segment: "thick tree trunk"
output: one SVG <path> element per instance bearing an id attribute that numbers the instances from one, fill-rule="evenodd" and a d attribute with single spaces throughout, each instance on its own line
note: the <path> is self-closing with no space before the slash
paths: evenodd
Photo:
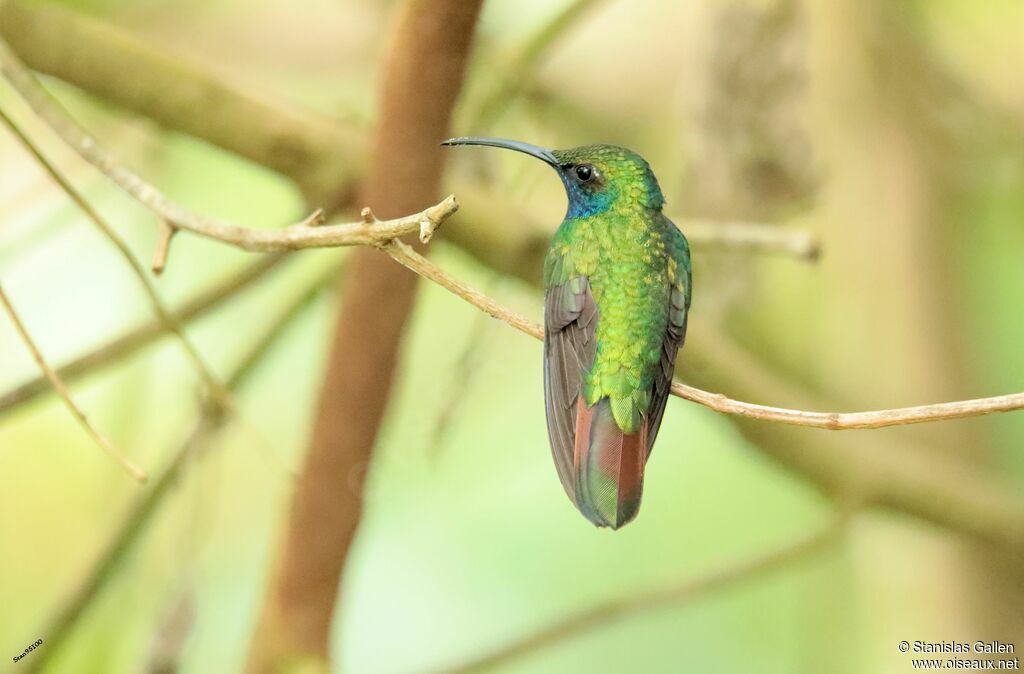
<path id="1" fill-rule="evenodd" d="M 390 394 L 402 336 L 414 299 L 417 277 L 375 250 L 360 249 L 353 254 L 346 292 L 332 344 L 307 461 L 295 491 L 282 554 L 270 590 L 250 662 L 249 672 L 274 672 L 306 658 L 323 666 L 327 658 L 330 628 L 343 568 L 360 520 L 362 508 L 362 482 Z M 362 199 L 381 218 L 420 210 L 437 200 L 443 164 L 440 143 L 447 133 L 450 115 L 461 86 L 481 0 L 413 0 L 406 4 L 394 35 L 383 77 L 378 125 Z"/>

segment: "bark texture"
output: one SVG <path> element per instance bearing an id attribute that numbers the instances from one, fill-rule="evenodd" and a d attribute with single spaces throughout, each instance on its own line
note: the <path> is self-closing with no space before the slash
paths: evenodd
<path id="1" fill-rule="evenodd" d="M 257 673 L 286 671 L 301 662 L 327 662 L 330 627 L 342 572 L 361 517 L 363 480 L 390 394 L 401 341 L 415 295 L 417 277 L 374 249 L 360 249 L 352 256 L 343 305 L 337 321 L 305 468 L 296 486 L 281 559 L 271 585 L 248 671 Z M 431 205 L 438 196 L 443 165 L 440 143 L 446 136 L 452 109 L 461 88 L 465 66 L 482 0 L 413 0 L 403 5 L 383 72 L 378 122 L 361 200 L 382 218 Z"/>

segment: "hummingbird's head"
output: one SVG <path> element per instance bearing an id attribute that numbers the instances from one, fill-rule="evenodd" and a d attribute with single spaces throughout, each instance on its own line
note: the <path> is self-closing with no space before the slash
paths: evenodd
<path id="1" fill-rule="evenodd" d="M 660 211 L 664 204 L 664 199 L 655 175 L 644 158 L 629 149 L 607 144 L 588 145 L 564 150 L 550 150 L 529 144 L 505 139 L 465 137 L 446 140 L 442 145 L 483 145 L 519 151 L 544 161 L 557 171 L 565 187 L 569 203 L 566 217 L 585 217 L 613 209 L 627 211 L 646 209 Z"/>

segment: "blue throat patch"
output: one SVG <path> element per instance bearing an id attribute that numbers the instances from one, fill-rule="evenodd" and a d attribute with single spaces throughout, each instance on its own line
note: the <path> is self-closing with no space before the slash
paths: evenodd
<path id="1" fill-rule="evenodd" d="M 582 186 L 571 180 L 563 179 L 566 188 L 568 199 L 568 210 L 565 218 L 583 218 L 593 216 L 608 210 L 617 195 L 617 191 L 613 187 L 597 192 L 589 192 Z"/>

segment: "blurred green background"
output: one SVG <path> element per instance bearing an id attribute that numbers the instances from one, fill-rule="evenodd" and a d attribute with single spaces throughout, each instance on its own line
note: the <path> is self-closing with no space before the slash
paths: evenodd
<path id="1" fill-rule="evenodd" d="M 803 389 L 825 409 L 881 408 L 1012 392 L 1024 382 L 1024 88 L 1024 5 L 1017 1 L 593 1 L 546 50 L 535 72 L 488 116 L 479 113 L 530 40 L 570 2 L 487 2 L 454 133 L 500 135 L 557 147 L 600 141 L 629 145 L 652 161 L 675 217 L 765 221 L 816 232 L 825 254 L 814 263 L 755 253 L 696 249 L 692 342 L 680 353 L 698 383 L 743 398 L 728 382 L 768 381 L 757 393 Z M 827 520 L 832 505 L 809 481 L 773 461 L 727 417 L 676 399 L 670 403 L 638 520 L 618 533 L 593 529 L 567 502 L 552 467 L 544 427 L 539 346 L 432 285 L 422 283 L 392 402 L 368 477 L 366 510 L 344 583 L 334 634 L 335 671 L 376 673 L 442 671 L 586 608 L 712 571 L 804 536 Z M 783 570 L 686 602 L 625 617 L 493 669 L 504 672 L 909 672 L 899 641 L 1020 637 L 1024 568 L 992 560 L 950 533 L 890 511 L 858 513 L 840 542 Z M 45 671 L 58 672 L 147 672 L 166 632 L 178 634 L 181 673 L 240 672 L 258 613 L 269 561 L 307 441 L 333 315 L 344 290 L 324 292 L 292 322 L 238 393 L 242 413 L 208 443 Z M 110 23 L 260 96 L 315 109 L 366 135 L 374 114 L 375 86 L 395 3 L 364 0 L 95 1 L 61 3 Z M 77 584 L 141 490 L 103 457 L 55 397 L 47 394 L 0 417 L 0 656 L 10 659 L 43 635 L 40 627 Z M 11 137 L 0 135 L 0 277 L 48 360 L 58 365 L 151 318 L 144 296 L 123 261 Z M 289 180 L 48 78 L 45 84 L 117 156 L 183 204 L 242 223 L 269 228 L 303 217 L 303 197 Z M 166 338 L 71 387 L 93 422 L 153 473 L 166 462 L 198 418 L 199 380 L 177 342 Z M 279 313 L 348 254 L 308 250 L 190 325 L 189 332 L 215 370 L 226 375 Z M 920 446 L 985 468 L 1018 492 L 1024 481 L 1024 415 L 1006 415 L 903 430 L 856 431 L 853 442 Z M 155 219 L 61 146 L 7 87 L 0 87 L 0 105 L 19 120 L 145 261 L 152 252 Z M 562 190 L 546 169 L 514 155 L 458 153 L 448 173 L 485 178 L 539 225 L 553 229 L 563 212 Z M 228 247 L 182 235 L 157 286 L 172 307 L 229 276 L 253 258 Z M 540 318 L 540 295 L 521 281 L 502 278 L 446 241 L 442 228 L 430 252 L 440 266 L 533 318 Z M 35 365 L 8 322 L 0 321 L 0 392 L 37 376 Z M 809 451 L 834 436 L 798 428 Z"/>

